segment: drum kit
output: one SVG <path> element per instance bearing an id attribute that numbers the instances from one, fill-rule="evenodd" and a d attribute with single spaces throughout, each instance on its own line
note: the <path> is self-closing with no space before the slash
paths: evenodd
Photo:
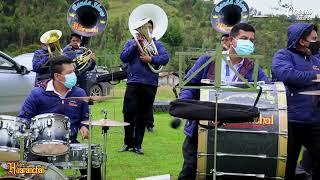
<path id="1" fill-rule="evenodd" d="M 30 124 L 23 119 L 17 117 L 5 115 L 0 115 L 0 162 L 26 162 L 30 167 L 35 166 L 41 166 L 45 167 L 45 172 L 39 179 L 48 179 L 45 177 L 53 177 L 51 179 L 68 179 L 60 169 L 69 169 L 76 170 L 87 169 L 88 173 L 87 176 L 89 180 L 91 176 L 91 167 L 98 168 L 102 165 L 102 179 L 106 179 L 106 160 L 107 130 L 111 127 L 118 127 L 130 125 L 128 123 L 120 122 L 107 119 L 107 113 L 104 109 L 103 113 L 105 114 L 104 119 L 93 121 L 90 120 L 81 122 L 82 124 L 89 125 L 89 137 L 88 144 L 73 144 L 69 142 L 70 138 L 70 119 L 66 116 L 59 114 L 51 113 L 41 114 L 32 118 Z M 102 151 L 99 144 L 91 144 L 92 130 L 91 126 L 102 127 L 103 136 Z M 91 96 L 89 97 L 70 97 L 65 99 L 70 100 L 87 101 L 89 105 L 93 105 L 93 102 L 104 101 L 109 98 L 101 96 Z M 31 161 L 27 162 L 25 159 L 29 153 L 42 157 L 48 160 L 49 163 Z M 30 178 L 30 174 L 20 174 L 13 178 L 32 179 L 36 176 L 40 176 L 35 174 Z"/>

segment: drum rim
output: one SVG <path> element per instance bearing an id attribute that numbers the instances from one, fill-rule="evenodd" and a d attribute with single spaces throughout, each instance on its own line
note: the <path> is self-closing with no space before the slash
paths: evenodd
<path id="1" fill-rule="evenodd" d="M 52 141 L 44 140 L 38 140 L 40 141 L 33 142 L 30 147 L 30 151 L 34 154 L 42 156 L 58 156 L 67 154 L 70 150 L 70 144 L 68 142 L 60 140 L 50 140 Z M 33 151 L 33 147 L 36 145 L 42 145 L 44 144 L 54 144 L 58 145 L 58 144 L 67 146 L 67 150 L 65 152 L 56 154 L 49 154 L 51 155 L 41 153 L 37 153 Z"/>
<path id="2" fill-rule="evenodd" d="M 5 146 L 0 146 L 0 151 L 2 152 L 9 152 L 9 151 L 1 151 L 2 150 L 6 150 L 10 149 L 10 153 L 11 152 L 16 153 L 20 153 L 20 149 L 18 148 L 11 147 Z"/>
<path id="3" fill-rule="evenodd" d="M 49 118 L 59 117 L 63 117 L 63 120 L 67 122 L 71 121 L 70 120 L 70 119 L 69 117 L 62 114 L 56 113 L 42 113 L 44 114 L 40 114 L 35 116 L 31 119 L 31 121 L 35 121 L 40 119 Z"/>
<path id="4" fill-rule="evenodd" d="M 68 178 L 63 172 L 63 171 L 52 164 L 40 161 L 23 161 L 23 162 L 28 164 L 29 165 L 37 165 L 44 166 L 46 170 L 50 168 L 52 170 L 56 173 L 60 175 L 63 179 L 68 180 Z"/>
<path id="5" fill-rule="evenodd" d="M 81 150 L 88 149 L 88 144 L 84 143 L 73 143 L 71 144 L 70 145 L 70 151 L 71 149 L 76 150 Z M 94 149 L 99 148 L 100 148 L 100 144 L 91 144 L 91 148 L 96 148 Z"/>
<path id="6" fill-rule="evenodd" d="M 0 115 L 0 122 L 2 120 L 6 120 L 15 121 L 20 123 L 27 124 L 25 119 L 19 117 L 8 115 Z"/>

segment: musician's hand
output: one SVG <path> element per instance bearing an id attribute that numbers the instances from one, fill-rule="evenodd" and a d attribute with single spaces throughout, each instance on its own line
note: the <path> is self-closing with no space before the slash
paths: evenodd
<path id="1" fill-rule="evenodd" d="M 136 36 L 138 41 L 143 41 L 144 39 L 144 37 L 139 33 L 137 33 Z"/>
<path id="2" fill-rule="evenodd" d="M 89 135 L 89 131 L 86 126 L 82 126 L 80 129 L 80 132 L 83 139 L 88 139 Z"/>
<path id="3" fill-rule="evenodd" d="M 140 57 L 143 62 L 146 63 L 151 63 L 152 57 L 146 54 L 142 53 L 140 53 Z"/>
<path id="4" fill-rule="evenodd" d="M 90 59 L 94 60 L 95 61 L 96 61 L 96 57 L 95 53 L 93 53 L 90 55 Z"/>

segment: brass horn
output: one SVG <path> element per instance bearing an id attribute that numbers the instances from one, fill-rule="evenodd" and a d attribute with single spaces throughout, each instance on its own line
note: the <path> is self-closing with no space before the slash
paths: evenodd
<path id="1" fill-rule="evenodd" d="M 130 15 L 129 18 L 128 24 L 130 32 L 134 38 L 139 48 L 140 52 L 147 54 L 151 56 L 159 54 L 152 38 L 159 40 L 165 33 L 167 29 L 168 25 L 168 19 L 166 14 L 163 9 L 156 5 L 152 4 L 143 4 L 134 9 Z M 155 65 L 148 63 L 150 70 L 154 73 L 159 73 L 163 67 L 162 65 Z M 151 20 L 153 23 L 153 31 L 151 35 L 147 27 L 147 23 Z M 138 41 L 137 34 L 140 34 L 141 37 L 145 37 L 143 41 Z"/>
<path id="2" fill-rule="evenodd" d="M 247 22 L 249 18 L 249 8 L 247 4 L 244 0 L 224 0 L 220 2 L 213 8 L 210 19 L 211 19 L 212 27 L 217 31 L 226 34 L 230 33 L 230 31 L 235 24 L 242 22 Z"/>
<path id="3" fill-rule="evenodd" d="M 78 0 L 71 5 L 68 11 L 67 16 L 67 21 L 73 32 L 85 37 L 91 37 L 96 35 L 100 33 L 106 29 L 107 25 L 107 20 L 108 16 L 107 12 L 105 8 L 99 1 L 95 0 Z M 92 58 L 91 60 L 92 50 L 82 47 L 84 49 L 84 53 L 73 60 L 74 61 L 79 72 L 81 74 L 84 72 L 86 72 L 93 62 Z"/>
<path id="4" fill-rule="evenodd" d="M 63 53 L 63 52 L 60 45 L 59 41 L 62 35 L 62 32 L 59 30 L 52 30 L 45 32 L 40 38 L 40 42 L 46 45 L 48 49 L 48 53 L 50 58 L 58 55 L 62 55 Z"/>

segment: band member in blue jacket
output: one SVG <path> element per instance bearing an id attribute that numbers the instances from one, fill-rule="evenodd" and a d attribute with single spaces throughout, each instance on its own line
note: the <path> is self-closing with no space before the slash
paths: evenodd
<path id="1" fill-rule="evenodd" d="M 198 129 L 198 125 L 197 121 L 193 121 L 187 120 L 184 130 L 186 137 L 184 141 L 182 150 L 183 150 L 184 163 L 181 171 L 178 179 L 185 180 L 192 180 L 196 178 L 197 162 Z M 229 39 L 230 43 L 229 51 L 225 52 L 228 54 L 245 55 L 251 55 L 254 51 L 255 29 L 251 25 L 244 23 L 239 23 L 234 26 L 231 31 Z M 242 76 L 249 81 L 253 81 L 253 74 L 254 62 L 248 58 L 230 57 L 227 56 L 227 60 L 231 61 L 231 63 L 238 71 Z M 215 74 L 215 64 L 216 63 L 212 62 L 202 70 L 193 78 L 188 82 L 193 83 L 197 83 L 201 82 L 201 79 L 209 79 L 214 80 Z M 235 74 L 224 61 L 222 61 L 221 78 L 222 81 L 229 82 L 240 81 Z M 179 98 L 182 99 L 191 99 L 200 100 L 200 91 L 196 89 L 182 89 Z M 210 59 L 210 56 L 204 55 L 197 60 L 192 68 L 188 72 L 184 79 L 186 79 L 198 69 L 206 62 Z M 258 73 L 258 80 L 261 81 L 269 82 L 268 78 L 262 70 L 263 69 L 259 68 Z"/>
<path id="2" fill-rule="evenodd" d="M 32 62 L 33 67 L 33 71 L 36 72 L 35 85 L 40 81 L 43 80 L 50 78 L 50 74 L 48 66 L 46 68 L 45 66 L 49 58 L 48 47 L 49 46 L 51 46 L 51 44 L 45 45 L 47 44 L 41 44 L 41 48 L 35 51 L 34 54 Z M 55 51 L 54 47 L 51 47 L 51 51 Z"/>
<path id="3" fill-rule="evenodd" d="M 88 66 L 91 66 L 87 68 L 85 72 L 77 72 L 77 76 L 79 87 L 80 87 L 85 90 L 88 95 L 89 95 L 89 88 L 91 84 L 89 84 L 95 82 L 95 78 L 96 72 L 95 67 L 96 65 L 95 60 L 95 56 L 93 53 L 91 56 L 92 61 L 93 60 L 91 65 Z M 63 50 L 63 54 L 69 59 L 72 60 L 81 55 L 85 52 L 85 48 L 80 46 L 82 43 L 81 36 L 75 33 L 72 33 L 70 36 L 70 44 L 66 46 Z M 89 72 L 94 75 L 90 76 L 88 74 Z M 90 79 L 90 77 L 94 77 L 94 79 Z"/>
<path id="4" fill-rule="evenodd" d="M 50 67 L 51 71 L 51 79 L 41 82 L 38 87 L 33 88 L 31 92 L 27 97 L 22 107 L 19 117 L 23 118 L 30 122 L 31 118 L 37 115 L 47 113 L 55 113 L 62 114 L 70 118 L 70 126 L 71 130 L 70 139 L 71 143 L 78 143 L 76 138 L 79 130 L 82 138 L 87 139 L 89 135 L 88 127 L 80 123 L 82 121 L 88 120 L 89 116 L 89 110 L 88 103 L 84 101 L 80 101 L 64 100 L 62 99 L 69 97 L 82 97 L 87 96 L 83 89 L 75 86 L 77 81 L 74 67 L 70 60 L 63 56 L 58 56 L 50 59 L 51 63 Z M 44 157 L 40 157 L 29 153 L 28 160 L 37 160 L 39 159 L 44 160 Z M 97 175 L 97 177 L 92 179 L 101 179 L 100 174 L 100 169 L 95 169 L 93 175 Z M 81 174 L 86 174 L 86 170 L 81 170 Z"/>
<path id="5" fill-rule="evenodd" d="M 311 24 L 305 23 L 297 23 L 288 27 L 288 38 L 287 47 L 276 52 L 273 58 L 272 67 L 273 79 L 276 81 L 282 81 L 286 87 L 288 110 L 288 141 L 287 154 L 286 179 L 295 179 L 295 169 L 302 144 L 307 149 L 313 162 L 312 175 L 312 179 L 320 179 L 320 153 L 320 121 L 319 100 L 318 96 L 301 95 L 299 92 L 316 90 L 319 90 L 319 83 L 312 82 L 312 80 L 320 79 L 320 59 L 315 56 L 319 50 L 319 45 L 317 33 L 317 27 Z"/>
<path id="6" fill-rule="evenodd" d="M 140 52 L 134 39 L 130 39 L 125 45 L 121 53 L 120 57 L 123 63 L 128 63 L 127 76 L 127 85 L 124 100 L 123 112 L 124 116 L 124 121 L 130 123 L 130 125 L 125 127 L 125 131 L 124 146 L 118 151 L 122 152 L 127 151 L 132 147 L 137 154 L 143 154 L 142 144 L 145 131 L 146 124 L 148 120 L 151 116 L 150 113 L 153 113 L 153 104 L 158 84 L 158 80 L 159 74 L 151 71 L 148 66 L 147 63 L 158 65 L 166 65 L 169 60 L 169 56 L 165 48 L 161 42 L 154 40 L 154 42 L 158 52 L 158 56 L 151 56 L 144 54 Z M 151 21 L 149 21 L 148 24 L 149 31 L 152 33 L 153 25 Z"/>

